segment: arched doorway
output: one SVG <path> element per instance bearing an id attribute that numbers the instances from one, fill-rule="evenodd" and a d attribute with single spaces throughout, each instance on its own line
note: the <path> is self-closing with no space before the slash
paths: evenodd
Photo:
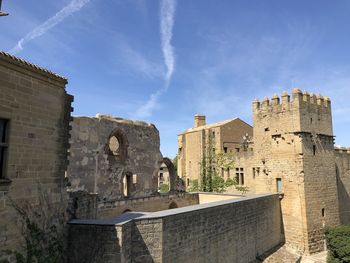
<path id="1" fill-rule="evenodd" d="M 176 190 L 176 180 L 177 174 L 176 176 L 176 171 L 175 167 L 173 163 L 169 158 L 165 157 L 160 167 L 160 170 L 158 176 L 158 183 L 161 188 L 161 185 L 165 183 L 168 185 L 169 191 L 173 191 Z"/>
<path id="2" fill-rule="evenodd" d="M 178 206 L 175 202 L 171 202 L 170 206 L 169 204 L 169 209 L 173 209 L 178 208 Z"/>

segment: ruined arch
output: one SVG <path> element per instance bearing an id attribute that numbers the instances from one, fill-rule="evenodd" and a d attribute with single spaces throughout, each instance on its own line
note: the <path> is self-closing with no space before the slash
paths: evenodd
<path id="1" fill-rule="evenodd" d="M 124 162 L 127 160 L 128 156 L 128 149 L 129 143 L 126 135 L 123 131 L 119 129 L 114 129 L 108 137 L 108 139 L 106 143 L 105 151 L 108 156 L 108 159 L 110 163 L 120 162 Z"/>
<path id="2" fill-rule="evenodd" d="M 130 212 L 131 212 L 133 211 L 129 209 L 125 209 L 122 213 L 122 214 Z"/>
<path id="3" fill-rule="evenodd" d="M 173 209 L 178 208 L 178 207 L 177 203 L 173 201 L 173 202 L 170 203 L 169 208 L 169 209 Z"/>
<path id="4" fill-rule="evenodd" d="M 170 159 L 166 157 L 164 157 L 163 160 L 163 162 L 166 166 L 168 170 L 169 176 L 169 191 L 175 191 L 176 189 L 176 183 L 177 175 L 176 170 L 174 165 Z"/>

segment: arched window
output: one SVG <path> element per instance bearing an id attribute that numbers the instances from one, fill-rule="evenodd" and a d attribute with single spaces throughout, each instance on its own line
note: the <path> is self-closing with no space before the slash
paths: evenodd
<path id="1" fill-rule="evenodd" d="M 108 138 L 108 139 L 106 147 L 106 152 L 108 155 L 108 160 L 113 163 L 114 162 L 125 162 L 127 158 L 127 154 L 128 142 L 126 137 L 122 131 L 118 129 L 119 130 L 114 130 Z"/>

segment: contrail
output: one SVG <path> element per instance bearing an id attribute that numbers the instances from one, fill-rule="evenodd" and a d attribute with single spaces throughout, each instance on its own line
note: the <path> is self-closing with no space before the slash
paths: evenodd
<path id="1" fill-rule="evenodd" d="M 160 24 L 161 46 L 164 59 L 164 63 L 166 67 L 165 79 L 165 83 L 164 87 L 160 89 L 156 92 L 152 94 L 146 103 L 136 111 L 136 117 L 149 117 L 154 109 L 157 105 L 159 97 L 168 89 L 175 67 L 175 60 L 174 49 L 171 44 L 174 21 L 176 6 L 176 0 L 161 0 L 160 7 Z"/>
<path id="2" fill-rule="evenodd" d="M 69 4 L 62 9 L 53 16 L 47 20 L 42 24 L 35 28 L 25 36 L 17 42 L 16 46 L 15 46 L 8 52 L 14 54 L 15 54 L 23 50 L 23 46 L 30 41 L 44 34 L 49 30 L 61 22 L 67 17 L 72 14 L 78 11 L 87 4 L 91 0 L 72 0 Z"/>
<path id="3" fill-rule="evenodd" d="M 160 23 L 161 43 L 164 60 L 167 70 L 165 78 L 166 82 L 165 90 L 169 85 L 172 75 L 174 71 L 175 64 L 174 49 L 172 45 L 171 46 L 172 33 L 174 22 L 174 18 L 175 14 L 176 4 L 175 0 L 161 0 L 160 17 Z"/>

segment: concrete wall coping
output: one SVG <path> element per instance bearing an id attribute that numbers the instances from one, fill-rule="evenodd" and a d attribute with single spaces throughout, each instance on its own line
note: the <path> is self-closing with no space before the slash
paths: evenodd
<path id="1" fill-rule="evenodd" d="M 272 196 L 279 196 L 278 192 L 271 194 L 262 194 L 254 195 L 243 197 L 239 199 L 233 199 L 218 201 L 202 204 L 187 206 L 185 207 L 172 209 L 149 213 L 145 212 L 132 212 L 126 213 L 118 217 L 110 219 L 105 220 L 101 219 L 99 220 L 89 219 L 85 220 L 79 219 L 75 219 L 68 222 L 68 224 L 81 225 L 107 225 L 112 226 L 110 225 L 120 226 L 132 220 L 141 220 L 154 219 L 166 217 L 174 215 L 196 211 L 202 210 L 234 203 L 249 201 L 256 199 Z"/>
<path id="2" fill-rule="evenodd" d="M 177 214 L 185 213 L 190 212 L 221 206 L 233 203 L 237 203 L 256 199 L 271 196 L 279 196 L 279 194 L 275 193 L 273 194 L 261 194 L 248 196 L 237 199 L 233 199 L 218 201 L 216 201 L 208 203 L 195 205 L 172 209 L 166 210 L 150 213 L 139 218 L 137 219 L 152 219 L 170 216 Z"/>
<path id="3" fill-rule="evenodd" d="M 68 222 L 68 224 L 73 225 L 99 225 L 114 226 L 119 224 L 128 222 L 134 219 L 145 215 L 149 213 L 145 212 L 129 212 L 121 215 L 117 217 L 110 219 L 73 219 Z"/>

